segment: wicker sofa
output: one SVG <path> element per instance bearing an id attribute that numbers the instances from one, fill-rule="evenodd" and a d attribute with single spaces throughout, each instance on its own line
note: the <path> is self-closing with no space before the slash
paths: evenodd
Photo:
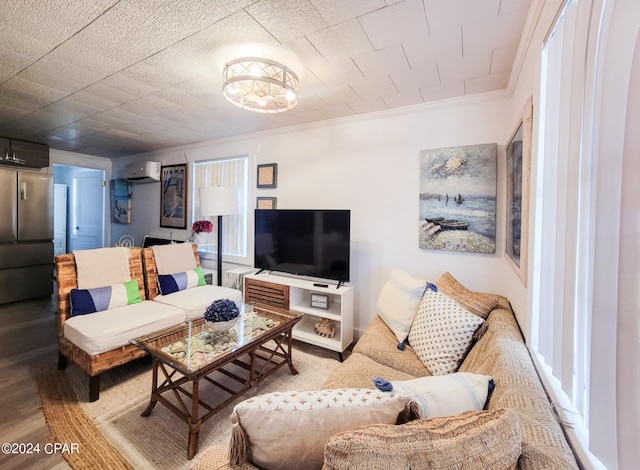
<path id="1" fill-rule="evenodd" d="M 490 312 L 485 323 L 487 328 L 481 339 L 474 345 L 460 367 L 460 372 L 470 372 L 492 376 L 495 382 L 495 388 L 490 397 L 486 408 L 490 410 L 508 408 L 517 412 L 522 433 L 522 449 L 517 468 L 526 469 L 577 469 L 578 465 L 557 418 L 539 379 L 507 298 L 500 297 L 496 308 Z M 380 318 L 376 316 L 354 348 L 353 353 L 328 379 L 324 388 L 357 387 L 373 387 L 371 379 L 381 376 L 388 380 L 403 380 L 430 375 L 410 345 L 403 351 L 397 350 L 397 339 Z"/>
<path id="2" fill-rule="evenodd" d="M 72 318 L 71 291 L 78 288 L 78 271 L 74 254 L 56 255 L 58 318 L 58 369 L 65 369 L 69 359 L 89 375 L 89 401 L 99 400 L 101 373 L 145 355 L 145 351 L 128 342 L 132 339 L 183 323 L 187 320 L 201 316 L 207 305 L 217 298 L 229 298 L 235 301 L 242 301 L 242 294 L 239 290 L 207 285 L 188 289 L 163 296 L 158 295 L 157 280 L 158 272 L 151 248 L 131 248 L 129 252 L 129 277 L 137 282 L 141 302 Z M 200 265 L 197 246 L 193 245 L 193 253 L 196 265 Z"/>
<path id="3" fill-rule="evenodd" d="M 89 401 L 99 400 L 100 386 L 100 373 L 143 356 L 145 352 L 133 344 L 129 344 L 129 340 L 141 335 L 178 324 L 185 320 L 185 312 L 173 307 L 163 307 L 158 309 L 156 304 L 146 300 L 142 253 L 142 249 L 131 249 L 129 260 L 130 278 L 137 281 L 139 294 L 143 302 L 116 308 L 111 311 L 105 311 L 73 318 L 71 312 L 71 291 L 78 288 L 78 273 L 74 254 L 65 254 L 56 256 L 58 335 L 58 369 L 65 369 L 69 359 L 89 375 Z M 136 323 L 126 327 L 117 327 L 114 318 L 136 318 Z M 109 328 L 102 325 L 108 312 L 112 321 L 107 320 L 113 326 Z M 110 342 L 114 347 L 106 346 Z"/>
<path id="4" fill-rule="evenodd" d="M 485 408 L 491 411 L 510 409 L 517 413 L 522 434 L 521 453 L 516 467 L 522 469 L 578 469 L 578 464 L 539 379 L 508 300 L 500 296 L 493 296 L 497 305 L 490 311 L 485 322 L 486 328 L 482 336 L 473 346 L 458 371 L 489 375 L 495 380 L 495 387 Z M 345 388 L 374 388 L 372 379 L 380 376 L 390 381 L 401 381 L 431 375 L 409 344 L 401 351 L 397 346 L 398 342 L 394 334 L 380 317 L 376 316 L 369 325 L 345 362 L 341 363 L 324 384 L 324 388 L 334 389 Z M 416 420 L 405 432 L 399 429 L 406 425 L 373 425 L 371 432 L 378 435 L 378 445 L 382 429 L 398 429 L 398 434 L 390 430 L 396 440 L 387 447 L 391 449 L 399 447 L 397 442 L 410 434 L 420 433 L 420 421 L 424 423 L 424 433 L 429 431 L 429 420 Z M 224 449 L 212 448 L 204 452 L 192 468 L 227 468 Z M 408 462 L 404 455 L 402 459 L 391 456 L 389 466 L 374 465 L 372 461 L 358 463 L 357 468 L 432 468 L 421 461 Z M 325 449 L 325 469 L 353 468 L 353 461 L 342 461 L 342 465 L 333 465 L 340 456 L 330 455 L 331 451 L 328 445 Z M 349 432 L 340 434 L 341 442 L 347 442 L 350 437 Z M 468 462 L 462 468 L 484 468 Z M 247 463 L 242 468 L 253 468 Z M 451 452 L 464 452 L 461 448 Z M 412 448 L 411 443 L 403 448 Z M 332 464 L 328 465 L 330 457 Z"/>

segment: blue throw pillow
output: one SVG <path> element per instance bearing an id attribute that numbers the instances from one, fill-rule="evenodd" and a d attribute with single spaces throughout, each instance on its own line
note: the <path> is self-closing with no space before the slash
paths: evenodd
<path id="1" fill-rule="evenodd" d="M 197 266 L 195 269 L 184 272 L 167 275 L 158 275 L 158 288 L 161 294 L 165 295 L 190 288 L 200 286 L 206 285 L 205 279 L 201 267 Z"/>
<path id="2" fill-rule="evenodd" d="M 82 315 L 93 313 L 131 304 L 142 302 L 138 288 L 138 284 L 136 280 L 132 280 L 125 283 L 90 289 L 72 289 L 70 293 L 71 309 L 71 316 Z"/>

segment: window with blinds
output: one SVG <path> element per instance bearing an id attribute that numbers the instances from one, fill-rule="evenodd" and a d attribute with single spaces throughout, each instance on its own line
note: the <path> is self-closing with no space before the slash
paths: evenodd
<path id="1" fill-rule="evenodd" d="M 588 124 L 584 121 L 585 104 L 590 98 L 589 73 L 585 55 L 588 45 L 589 4 L 578 0 L 568 0 L 544 43 L 541 56 L 541 81 L 539 111 L 534 243 L 532 282 L 532 348 L 557 401 L 571 424 L 571 431 L 587 450 L 591 448 L 589 440 L 590 416 L 590 382 L 593 373 L 589 347 L 591 340 L 591 310 L 587 294 L 591 286 L 590 271 L 589 238 L 593 222 L 591 193 L 593 180 L 592 154 L 584 143 Z"/>
<path id="2" fill-rule="evenodd" d="M 200 204 L 198 192 L 198 188 L 213 186 L 234 186 L 238 188 L 239 205 L 242 213 L 235 215 L 223 216 L 222 231 L 222 239 L 223 255 L 242 257 L 247 257 L 247 236 L 248 216 L 247 212 L 248 190 L 248 156 L 237 157 L 203 161 L 195 162 L 192 181 L 193 197 L 193 220 L 209 220 L 213 226 L 213 230 L 209 233 L 202 233 L 198 234 L 199 251 L 217 253 L 217 217 L 202 217 L 199 212 Z"/>

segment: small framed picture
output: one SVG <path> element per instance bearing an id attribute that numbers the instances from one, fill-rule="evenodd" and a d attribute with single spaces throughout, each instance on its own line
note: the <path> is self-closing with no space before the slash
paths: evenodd
<path id="1" fill-rule="evenodd" d="M 273 163 L 271 164 L 263 164 L 257 166 L 257 188 L 277 188 L 277 163 Z"/>
<path id="2" fill-rule="evenodd" d="M 275 197 L 257 197 L 256 208 L 259 209 L 276 209 L 277 205 L 277 198 Z"/>
<path id="3" fill-rule="evenodd" d="M 310 306 L 314 308 L 320 308 L 328 310 L 329 306 L 329 296 L 325 294 L 315 293 L 310 293 Z"/>

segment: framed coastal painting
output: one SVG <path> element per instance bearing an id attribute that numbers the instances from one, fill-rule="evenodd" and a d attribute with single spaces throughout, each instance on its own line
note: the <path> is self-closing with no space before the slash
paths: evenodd
<path id="1" fill-rule="evenodd" d="M 506 201 L 506 235 L 505 254 L 508 262 L 516 272 L 525 286 L 527 285 L 528 258 L 528 242 L 529 198 L 532 132 L 532 100 L 530 96 L 526 102 L 515 129 L 511 134 L 505 147 L 506 161 L 507 194 Z"/>
<path id="2" fill-rule="evenodd" d="M 420 156 L 419 231 L 419 245 L 420 249 L 441 250 L 480 253 L 496 253 L 496 202 L 497 144 L 492 143 L 427 150 L 422 150 Z"/>
<path id="3" fill-rule="evenodd" d="M 187 183 L 187 164 L 178 164 L 176 165 L 162 166 L 161 171 L 161 182 L 160 227 L 186 229 L 187 199 L 188 186 Z"/>
<path id="4" fill-rule="evenodd" d="M 125 179 L 121 178 L 119 179 L 113 179 L 110 181 L 111 203 L 112 222 L 116 223 L 125 224 L 131 223 L 132 197 L 132 184 Z"/>

